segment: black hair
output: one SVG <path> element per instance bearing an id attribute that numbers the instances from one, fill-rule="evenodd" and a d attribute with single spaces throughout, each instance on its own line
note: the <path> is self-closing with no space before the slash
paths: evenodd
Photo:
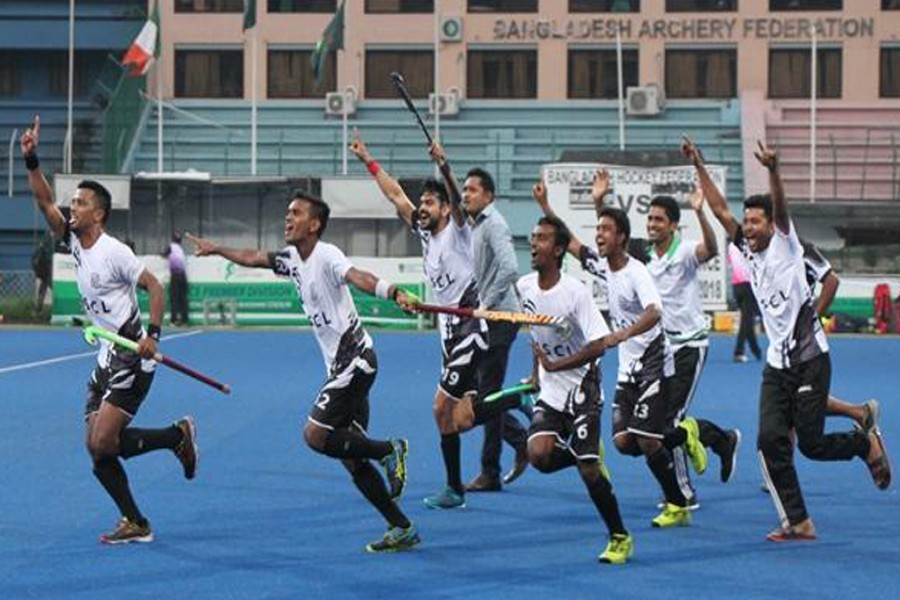
<path id="1" fill-rule="evenodd" d="M 429 177 L 424 180 L 421 190 L 420 196 L 428 193 L 433 194 L 438 197 L 438 199 L 441 204 L 445 204 L 449 203 L 449 198 L 444 184 L 433 177 Z"/>
<path id="2" fill-rule="evenodd" d="M 111 195 L 107 188 L 100 183 L 94 180 L 82 180 L 77 186 L 78 189 L 87 189 L 92 191 L 99 206 L 104 212 L 102 222 L 105 224 L 111 212 Z"/>
<path id="3" fill-rule="evenodd" d="M 554 245 L 562 248 L 562 252 L 557 259 L 558 266 L 562 267 L 562 263 L 571 240 L 571 234 L 564 222 L 557 217 L 553 216 L 543 216 L 538 221 L 537 225 L 548 225 L 554 228 L 555 232 L 554 237 Z"/>
<path id="4" fill-rule="evenodd" d="M 601 210 L 598 218 L 607 217 L 611 218 L 616 223 L 617 232 L 625 235 L 625 239 L 626 245 L 630 237 L 630 222 L 627 215 L 623 210 L 614 207 L 604 206 Z"/>
<path id="5" fill-rule="evenodd" d="M 484 190 L 488 192 L 493 196 L 495 196 L 495 185 L 492 176 L 486 171 L 480 167 L 476 167 L 469 170 L 466 175 L 466 178 L 473 177 L 478 177 Z"/>
<path id="6" fill-rule="evenodd" d="M 293 194 L 293 200 L 303 200 L 309 202 L 313 212 L 312 216 L 320 222 L 320 227 L 317 233 L 319 238 L 321 238 L 326 228 L 330 214 L 330 208 L 324 200 L 302 189 L 296 189 Z"/>
<path id="7" fill-rule="evenodd" d="M 771 194 L 758 194 L 747 197 L 744 202 L 744 209 L 757 208 L 762 209 L 768 221 L 772 221 L 773 217 L 773 208 Z"/>
<path id="8" fill-rule="evenodd" d="M 653 198 L 650 203 L 651 207 L 659 207 L 664 210 L 669 220 L 674 223 L 679 223 L 680 219 L 680 208 L 676 200 L 672 196 L 666 195 L 661 195 Z"/>
<path id="9" fill-rule="evenodd" d="M 182 235 L 174 231 L 171 238 L 172 242 L 180 244 L 182 241 Z"/>

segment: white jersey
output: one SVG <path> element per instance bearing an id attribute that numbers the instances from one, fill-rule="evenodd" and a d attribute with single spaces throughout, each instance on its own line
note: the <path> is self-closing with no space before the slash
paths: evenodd
<path id="1" fill-rule="evenodd" d="M 452 220 L 439 232 L 434 233 L 420 228 L 418 221 L 414 221 L 413 230 L 419 237 L 422 245 L 423 261 L 423 268 L 436 305 L 447 307 L 478 307 L 477 289 L 474 276 L 474 255 L 472 229 L 468 224 L 458 225 Z M 458 317 L 439 313 L 438 322 L 442 340 L 446 340 L 458 334 L 462 320 Z M 486 326 L 480 320 L 477 326 L 486 331 Z"/>
<path id="2" fill-rule="evenodd" d="M 649 305 L 657 305 L 662 311 L 663 305 L 659 292 L 654 285 L 647 267 L 634 257 L 628 256 L 625 266 L 617 271 L 612 271 L 608 266 L 608 262 L 588 246 L 582 246 L 581 257 L 582 268 L 606 281 L 611 322 L 613 330 L 624 329 L 634 324 Z M 660 321 L 642 334 L 630 338 L 618 346 L 619 358 L 618 381 L 624 383 L 641 383 L 672 376 L 674 372 L 674 363 L 671 347 L 663 332 L 662 326 Z"/>
<path id="3" fill-rule="evenodd" d="M 757 299 L 770 342 L 767 353 L 767 363 L 773 368 L 784 369 L 812 359 L 828 351 L 828 346 L 823 329 L 814 309 L 811 290 L 806 280 L 806 271 L 804 263 L 804 251 L 792 222 L 786 235 L 776 227 L 768 247 L 760 252 L 752 253 L 739 226 L 734 242 L 742 251 L 750 276 L 751 287 Z"/>
<path id="4" fill-rule="evenodd" d="M 552 361 L 575 354 L 588 344 L 609 334 L 610 330 L 593 300 L 589 291 L 583 283 L 570 275 L 563 274 L 555 286 L 548 290 L 543 290 L 538 286 L 538 273 L 532 273 L 519 279 L 516 285 L 524 312 L 532 314 L 542 314 L 564 318 L 569 326 L 565 330 L 546 327 L 531 327 L 531 339 L 539 345 Z M 556 410 L 563 412 L 571 412 L 573 403 L 583 402 L 583 383 L 591 368 L 588 363 L 577 368 L 549 373 L 540 366 L 539 371 L 540 394 L 539 400 Z"/>
<path id="5" fill-rule="evenodd" d="M 83 310 L 94 325 L 136 341 L 144 335 L 137 298 L 136 287 L 144 267 L 128 246 L 104 232 L 89 249 L 83 247 L 74 232 L 67 229 L 65 241 L 75 261 L 76 281 L 81 297 Z M 101 339 L 97 363 L 104 367 L 109 366 L 112 359 L 118 357 L 130 363 L 138 359 L 136 355 L 116 347 L 110 342 Z M 143 361 L 144 371 L 150 371 L 155 365 L 154 361 Z"/>
<path id="6" fill-rule="evenodd" d="M 648 262 L 647 268 L 659 292 L 662 302 L 662 318 L 663 328 L 674 350 L 683 346 L 708 346 L 708 322 L 702 307 L 698 274 L 700 263 L 695 253 L 701 242 L 693 241 L 684 241 L 676 235 L 667 251 L 660 257 L 653 247 L 647 249 Z"/>
<path id="7" fill-rule="evenodd" d="M 360 324 L 358 314 L 345 280 L 346 274 L 353 266 L 340 249 L 329 243 L 318 241 L 308 258 L 304 261 L 295 246 L 291 245 L 269 256 L 274 274 L 290 278 L 293 282 L 312 326 L 329 372 L 341 368 L 347 364 L 363 350 L 372 346 L 372 340 Z"/>

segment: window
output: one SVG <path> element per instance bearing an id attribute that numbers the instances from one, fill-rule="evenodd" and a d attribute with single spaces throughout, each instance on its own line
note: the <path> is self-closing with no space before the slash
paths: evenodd
<path id="1" fill-rule="evenodd" d="M 242 50 L 175 50 L 175 96 L 181 98 L 243 98 L 243 75 L 244 71 Z"/>
<path id="2" fill-rule="evenodd" d="M 21 86 L 21 74 L 20 65 L 24 64 L 24 53 L 5 51 L 0 52 L 0 97 L 8 98 L 20 96 L 22 91 Z"/>
<path id="3" fill-rule="evenodd" d="M 88 51 L 76 51 L 74 59 L 73 86 L 73 97 L 82 98 L 87 96 L 94 81 L 99 74 L 106 56 L 104 52 Z M 46 62 L 48 70 L 48 95 L 62 97 L 68 96 L 68 50 L 50 51 L 46 53 Z"/>
<path id="4" fill-rule="evenodd" d="M 843 10 L 843 0 L 769 0 L 769 7 L 770 11 L 802 11 L 825 10 Z"/>
<path id="5" fill-rule="evenodd" d="M 795 49 L 771 49 L 769 55 L 769 98 L 808 98 L 811 94 L 811 51 L 807 48 L 797 48 Z M 817 53 L 817 98 L 840 98 L 842 85 L 842 51 L 838 48 L 818 48 Z"/>
<path id="6" fill-rule="evenodd" d="M 595 12 L 640 12 L 640 0 L 569 0 L 569 13 Z"/>
<path id="7" fill-rule="evenodd" d="M 618 83 L 616 49 L 570 49 L 568 55 L 568 98 L 573 99 L 601 98 L 608 99 L 618 98 Z M 622 53 L 623 63 L 623 84 L 625 88 L 638 85 L 638 49 L 624 49 Z"/>
<path id="8" fill-rule="evenodd" d="M 538 12 L 538 0 L 468 0 L 468 12 L 473 13 L 518 12 L 523 12 L 534 13 Z"/>
<path id="9" fill-rule="evenodd" d="M 900 97 L 900 47 L 891 47 L 887 48 L 881 48 L 880 55 L 880 97 L 885 98 L 893 98 Z"/>
<path id="10" fill-rule="evenodd" d="M 312 50 L 288 50 L 270 49 L 268 53 L 267 82 L 267 98 L 314 98 L 321 99 L 329 91 L 336 90 L 336 56 L 334 52 L 329 53 L 325 63 L 321 86 L 316 86 L 311 63 Z"/>
<path id="11" fill-rule="evenodd" d="M 337 11 L 337 0 L 268 0 L 267 7 L 269 13 L 333 13 Z"/>
<path id="12" fill-rule="evenodd" d="M 900 0 L 881 0 L 881 6 L 882 10 L 900 10 Z"/>
<path id="13" fill-rule="evenodd" d="M 537 50 L 469 50 L 468 54 L 467 75 L 467 97 L 472 99 L 479 98 L 537 98 Z"/>
<path id="14" fill-rule="evenodd" d="M 666 93 L 669 98 L 729 98 L 736 97 L 737 65 L 736 49 L 666 49 Z"/>
<path id="15" fill-rule="evenodd" d="M 434 53 L 430 48 L 420 50 L 367 50 L 365 62 L 365 96 L 370 99 L 383 98 L 395 99 L 397 95 L 396 91 L 390 80 L 390 73 L 396 71 L 403 75 L 410 93 L 414 98 L 427 98 L 428 94 L 432 92 L 434 87 Z"/>
<path id="16" fill-rule="evenodd" d="M 736 11 L 738 8 L 738 0 L 666 0 L 666 12 L 704 12 L 727 11 Z"/>
<path id="17" fill-rule="evenodd" d="M 434 13 L 434 0 L 366 0 L 365 9 L 365 13 Z"/>
<path id="18" fill-rule="evenodd" d="M 243 13 L 243 0 L 175 0 L 175 13 Z"/>

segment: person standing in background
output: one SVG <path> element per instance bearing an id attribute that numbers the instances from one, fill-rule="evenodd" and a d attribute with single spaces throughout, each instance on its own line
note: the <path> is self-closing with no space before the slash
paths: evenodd
<path id="1" fill-rule="evenodd" d="M 740 251 L 733 243 L 729 243 L 727 260 L 731 270 L 731 278 L 734 296 L 740 315 L 739 328 L 734 351 L 733 360 L 739 363 L 748 361 L 744 351 L 745 343 L 749 344 L 751 350 L 756 360 L 761 360 L 761 351 L 757 340 L 754 323 L 758 310 L 744 263 L 744 259 Z"/>
<path id="2" fill-rule="evenodd" d="M 169 291 L 170 313 L 170 320 L 173 325 L 179 326 L 188 324 L 189 317 L 188 298 L 188 283 L 186 273 L 186 260 L 184 251 L 181 245 L 181 234 L 173 233 L 171 242 L 162 255 L 168 259 L 170 275 Z"/>

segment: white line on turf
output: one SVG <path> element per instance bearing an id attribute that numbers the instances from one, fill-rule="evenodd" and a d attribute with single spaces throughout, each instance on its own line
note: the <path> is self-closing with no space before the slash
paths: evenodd
<path id="1" fill-rule="evenodd" d="M 0 374 L 40 367 L 58 363 L 96 355 L 96 350 L 92 351 L 61 356 L 43 360 L 9 366 L 0 368 Z M 173 334 L 163 337 L 161 341 L 168 341 L 180 338 L 196 335 L 202 333 L 202 329 L 193 331 Z"/>

